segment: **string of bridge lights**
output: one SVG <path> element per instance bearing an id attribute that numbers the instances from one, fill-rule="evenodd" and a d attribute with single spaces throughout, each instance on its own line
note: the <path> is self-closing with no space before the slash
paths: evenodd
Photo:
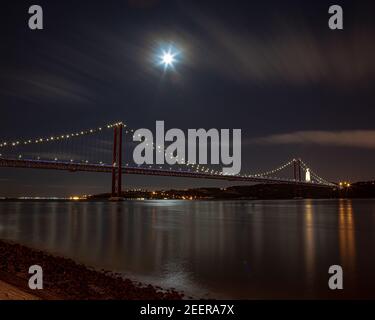
<path id="1" fill-rule="evenodd" d="M 261 173 L 249 175 L 255 177 L 260 177 L 272 175 L 280 171 L 281 171 L 291 165 L 292 165 L 295 160 L 295 159 L 292 160 L 280 166 L 279 167 L 272 170 L 271 170 Z"/>
<path id="2" fill-rule="evenodd" d="M 320 183 L 325 184 L 333 185 L 332 183 L 322 178 L 316 174 L 314 173 L 312 173 L 312 176 L 320 182 Z"/>
<path id="3" fill-rule="evenodd" d="M 121 122 L 117 122 L 115 123 L 107 124 L 107 125 L 95 128 L 83 130 L 73 133 L 69 133 L 60 135 L 56 135 L 42 138 L 33 138 L 21 140 L 18 140 L 10 142 L 4 142 L 0 143 L 0 148 L 11 147 L 15 147 L 23 145 L 37 144 L 48 143 L 62 140 L 66 140 L 86 135 L 94 134 L 100 132 L 105 129 L 109 129 L 120 126 L 126 127 L 126 125 Z M 134 132 L 131 128 L 129 131 Z"/>

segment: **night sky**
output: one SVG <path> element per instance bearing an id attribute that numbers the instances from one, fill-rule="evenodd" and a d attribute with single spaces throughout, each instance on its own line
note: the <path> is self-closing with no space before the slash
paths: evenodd
<path id="1" fill-rule="evenodd" d="M 370 1 L 187 1 L 169 0 L 37 1 L 9 1 L 2 5 L 0 67 L 0 140 L 12 140 L 22 137 L 34 137 L 80 130 L 120 120 L 135 128 L 154 128 L 156 120 L 165 120 L 167 128 L 242 128 L 242 171 L 258 172 L 273 168 L 294 157 L 301 157 L 320 175 L 332 181 L 347 180 L 353 181 L 374 179 L 375 147 L 375 40 L 375 4 Z M 7 169 L 0 169 L 0 195 L 66 195 L 109 191 L 111 177 L 101 174 L 76 173 Z M 124 178 L 126 187 L 179 187 L 222 184 L 180 179 L 130 176 Z M 175 67 L 175 71 L 165 73 L 154 64 L 153 57 L 162 45 L 172 43 L 181 49 L 181 61 Z M 344 30 L 334 32 L 328 28 L 328 6 L 341 4 L 344 11 Z M 31 31 L 28 27 L 28 7 L 33 4 L 41 5 L 44 12 L 44 31 Z"/>

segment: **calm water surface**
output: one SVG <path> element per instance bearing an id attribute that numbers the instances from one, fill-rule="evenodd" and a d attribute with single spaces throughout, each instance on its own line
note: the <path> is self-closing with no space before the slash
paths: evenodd
<path id="1" fill-rule="evenodd" d="M 255 201 L 163 201 L 128 201 L 120 203 L 96 202 L 0 202 L 0 239 L 7 239 L 71 258 L 77 261 L 97 268 L 115 271 L 140 281 L 178 289 L 196 297 L 233 298 L 338 298 L 342 297 L 357 298 L 375 298 L 375 200 L 311 200 Z M 328 267 L 339 263 L 344 269 L 344 291 L 328 291 Z"/>

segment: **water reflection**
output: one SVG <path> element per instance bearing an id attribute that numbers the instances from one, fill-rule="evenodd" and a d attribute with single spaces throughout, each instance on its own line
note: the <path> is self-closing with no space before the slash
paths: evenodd
<path id="1" fill-rule="evenodd" d="M 356 263 L 355 237 L 355 222 L 352 203 L 352 200 L 340 199 L 339 204 L 339 237 L 341 262 L 344 269 L 352 273 L 355 273 Z"/>
<path id="2" fill-rule="evenodd" d="M 130 201 L 122 203 L 94 202 L 0 202 L 0 238 L 10 239 L 68 257 L 95 267 L 116 271 L 143 281 L 180 289 L 199 297 L 207 295 L 220 298 L 252 298 L 323 297 L 327 289 L 327 274 L 329 265 L 341 263 L 351 283 L 344 293 L 350 296 L 362 294 L 363 281 L 356 276 L 363 273 L 367 288 L 375 289 L 375 279 L 369 271 L 375 268 L 375 257 L 369 252 L 375 243 L 373 232 L 361 232 L 361 246 L 356 246 L 357 222 L 372 230 L 374 226 L 375 201 L 321 200 L 300 200 L 274 201 Z M 361 215 L 355 215 L 356 208 L 360 208 Z"/>
<path id="3" fill-rule="evenodd" d="M 309 198 L 305 203 L 305 224 L 304 228 L 305 232 L 305 256 L 306 274 L 306 278 L 308 283 L 308 287 L 313 288 L 315 279 L 315 250 L 314 227 L 314 212 L 313 201 Z"/>

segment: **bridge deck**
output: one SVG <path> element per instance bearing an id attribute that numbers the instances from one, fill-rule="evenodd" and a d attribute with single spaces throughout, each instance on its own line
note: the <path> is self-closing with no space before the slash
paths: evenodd
<path id="1" fill-rule="evenodd" d="M 223 175 L 203 173 L 180 170 L 175 170 L 157 169 L 137 167 L 122 167 L 122 173 L 126 174 L 149 175 L 156 176 L 183 177 L 188 178 L 209 179 L 231 181 L 245 182 L 268 183 L 274 183 L 295 184 L 307 186 L 328 187 L 333 187 L 333 184 L 321 184 L 317 183 L 265 177 L 256 177 L 234 176 Z M 100 164 L 76 163 L 69 162 L 22 159 L 8 159 L 0 158 L 0 167 L 17 168 L 42 169 L 47 170 L 58 170 L 74 172 L 93 172 L 112 173 L 112 165 Z"/>

